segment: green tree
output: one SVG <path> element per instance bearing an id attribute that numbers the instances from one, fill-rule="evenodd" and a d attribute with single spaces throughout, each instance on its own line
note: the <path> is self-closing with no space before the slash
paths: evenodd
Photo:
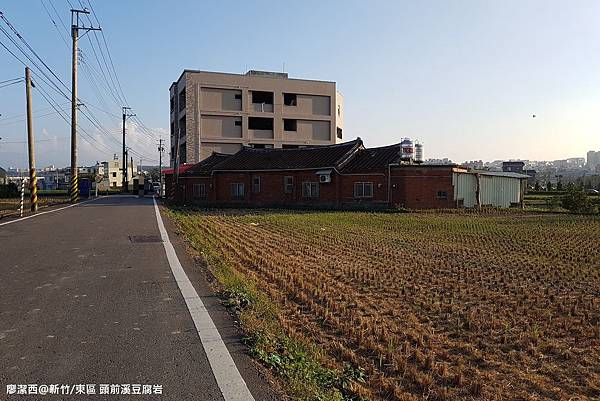
<path id="1" fill-rule="evenodd" d="M 583 190 L 579 189 L 573 186 L 568 189 L 567 193 L 563 196 L 561 201 L 562 207 L 574 213 L 592 213 L 594 208 L 592 202 Z"/>
<path id="2" fill-rule="evenodd" d="M 553 187 L 551 182 L 549 180 L 546 185 L 546 190 L 548 191 L 552 191 Z"/>
<path id="3" fill-rule="evenodd" d="M 536 181 L 534 186 L 534 190 L 536 191 L 540 191 L 540 186 L 539 181 Z"/>
<path id="4" fill-rule="evenodd" d="M 557 191 L 562 191 L 563 189 L 563 185 L 561 181 L 559 180 L 556 187 Z"/>

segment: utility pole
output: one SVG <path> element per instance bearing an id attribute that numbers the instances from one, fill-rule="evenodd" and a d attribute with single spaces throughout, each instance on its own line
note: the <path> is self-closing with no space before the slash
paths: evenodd
<path id="1" fill-rule="evenodd" d="M 71 122 L 71 171 L 70 194 L 71 203 L 76 203 L 79 197 L 78 182 L 77 155 L 77 112 L 78 108 L 77 85 L 77 81 L 78 73 L 77 69 L 78 63 L 78 39 L 80 30 L 87 32 L 91 30 L 101 30 L 101 28 L 87 27 L 79 25 L 79 14 L 89 14 L 90 12 L 84 8 L 83 10 L 75 9 L 71 9 L 72 56 L 72 84 L 71 113 L 72 117 Z"/>
<path id="2" fill-rule="evenodd" d="M 32 212 L 36 212 L 38 208 L 37 193 L 37 182 L 35 166 L 34 134 L 33 131 L 32 108 L 31 91 L 32 86 L 31 75 L 29 67 L 25 67 L 26 91 L 27 124 L 28 140 L 29 166 L 29 173 L 30 197 L 31 203 L 30 207 Z"/>
<path id="3" fill-rule="evenodd" d="M 159 153 L 159 181 L 160 185 L 159 190 L 159 196 L 162 196 L 163 181 L 162 170 L 162 155 L 164 151 L 163 143 L 164 141 L 163 139 L 159 139 L 158 149 Z"/>
<path id="4" fill-rule="evenodd" d="M 127 162 L 126 139 L 126 120 L 130 117 L 136 116 L 133 114 L 129 113 L 130 107 L 122 106 L 122 134 L 123 140 L 122 138 L 123 154 L 123 163 L 122 188 L 124 192 L 128 192 L 128 179 Z"/>

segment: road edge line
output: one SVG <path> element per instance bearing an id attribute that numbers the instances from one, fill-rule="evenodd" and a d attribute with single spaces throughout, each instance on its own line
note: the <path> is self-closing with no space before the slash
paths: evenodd
<path id="1" fill-rule="evenodd" d="M 154 205 L 158 226 L 170 268 L 179 288 L 195 326 L 217 384 L 225 401 L 255 401 L 248 388 L 211 317 L 184 270 L 177 256 L 164 225 L 156 200 L 153 198 Z"/>
<path id="2" fill-rule="evenodd" d="M 70 204 L 70 205 L 46 211 L 36 213 L 28 216 L 22 217 L 17 219 L 2 223 L 0 223 L 0 226 L 2 226 L 26 220 L 35 217 L 63 210 L 80 205 L 82 205 L 103 198 L 107 197 L 105 196 L 99 196 L 99 197 L 81 202 L 74 204 Z"/>

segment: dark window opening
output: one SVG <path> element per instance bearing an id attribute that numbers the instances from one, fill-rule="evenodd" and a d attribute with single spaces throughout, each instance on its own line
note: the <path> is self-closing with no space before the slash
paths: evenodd
<path id="1" fill-rule="evenodd" d="M 354 184 L 354 197 L 356 198 L 360 198 L 373 197 L 373 183 L 371 182 L 358 182 Z"/>
<path id="2" fill-rule="evenodd" d="M 300 148 L 300 145 L 287 144 L 283 144 L 282 147 L 284 149 L 296 149 Z"/>
<path id="3" fill-rule="evenodd" d="M 112 175 L 113 178 L 116 178 L 117 177 L 117 173 L 115 172 L 113 172 Z"/>
<path id="4" fill-rule="evenodd" d="M 174 111 L 175 105 L 175 101 L 174 97 L 170 97 L 170 110 L 171 112 Z"/>
<path id="5" fill-rule="evenodd" d="M 231 186 L 231 194 L 232 198 L 243 198 L 244 196 L 244 184 L 242 183 L 232 183 Z"/>
<path id="6" fill-rule="evenodd" d="M 205 184 L 193 184 L 193 198 L 196 199 L 200 199 L 206 197 L 206 191 Z"/>
<path id="7" fill-rule="evenodd" d="M 186 155 L 186 144 L 182 144 L 180 145 L 179 156 L 179 160 L 180 164 L 182 164 L 186 163 L 187 160 Z"/>
<path id="8" fill-rule="evenodd" d="M 440 199 L 447 199 L 447 192 L 445 191 L 438 191 L 437 194 L 437 198 Z"/>
<path id="9" fill-rule="evenodd" d="M 338 126 L 337 131 L 337 137 L 338 139 L 342 139 L 342 128 L 339 128 Z"/>
<path id="10" fill-rule="evenodd" d="M 297 120 L 293 119 L 284 119 L 284 131 L 297 131 Z"/>
<path id="11" fill-rule="evenodd" d="M 171 132 L 170 132 L 172 136 L 175 135 L 175 122 L 172 122 L 171 125 Z"/>
<path id="12" fill-rule="evenodd" d="M 182 111 L 186 106 L 186 90 L 184 89 L 180 92 L 179 97 L 179 111 Z"/>
<path id="13" fill-rule="evenodd" d="M 179 120 L 179 136 L 182 137 L 186 135 L 186 120 L 185 116 Z"/>
<path id="14" fill-rule="evenodd" d="M 238 93 L 236 94 L 235 95 L 235 100 L 242 100 L 242 95 Z"/>
<path id="15" fill-rule="evenodd" d="M 234 126 L 242 126 L 242 121 L 240 120 L 235 120 L 234 124 L 236 125 Z"/>
<path id="16" fill-rule="evenodd" d="M 319 196 L 319 183 L 317 182 L 304 182 L 303 185 L 303 197 L 308 198 L 315 198 Z"/>
<path id="17" fill-rule="evenodd" d="M 294 177 L 292 176 L 285 176 L 284 179 L 284 193 L 289 194 L 293 193 L 293 183 Z"/>
<path id="18" fill-rule="evenodd" d="M 255 149 L 273 149 L 274 147 L 274 145 L 272 144 L 250 144 L 251 147 Z"/>
<path id="19" fill-rule="evenodd" d="M 248 129 L 265 130 L 273 130 L 273 119 L 271 118 L 257 117 L 249 117 L 248 122 Z"/>
<path id="20" fill-rule="evenodd" d="M 254 194 L 260 193 L 261 185 L 261 181 L 260 176 L 254 176 L 252 179 L 252 190 Z"/>
<path id="21" fill-rule="evenodd" d="M 253 91 L 252 92 L 252 103 L 263 104 L 273 104 L 273 92 Z"/>
<path id="22" fill-rule="evenodd" d="M 285 93 L 283 94 L 284 98 L 284 105 L 289 106 L 297 106 L 297 94 Z"/>

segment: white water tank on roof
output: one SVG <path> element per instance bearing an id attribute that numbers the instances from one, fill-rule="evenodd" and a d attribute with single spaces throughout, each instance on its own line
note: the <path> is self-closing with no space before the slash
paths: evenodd
<path id="1" fill-rule="evenodd" d="M 424 153 L 423 144 L 417 142 L 416 144 L 415 142 L 415 155 L 414 160 L 417 162 L 423 162 L 424 160 Z"/>

